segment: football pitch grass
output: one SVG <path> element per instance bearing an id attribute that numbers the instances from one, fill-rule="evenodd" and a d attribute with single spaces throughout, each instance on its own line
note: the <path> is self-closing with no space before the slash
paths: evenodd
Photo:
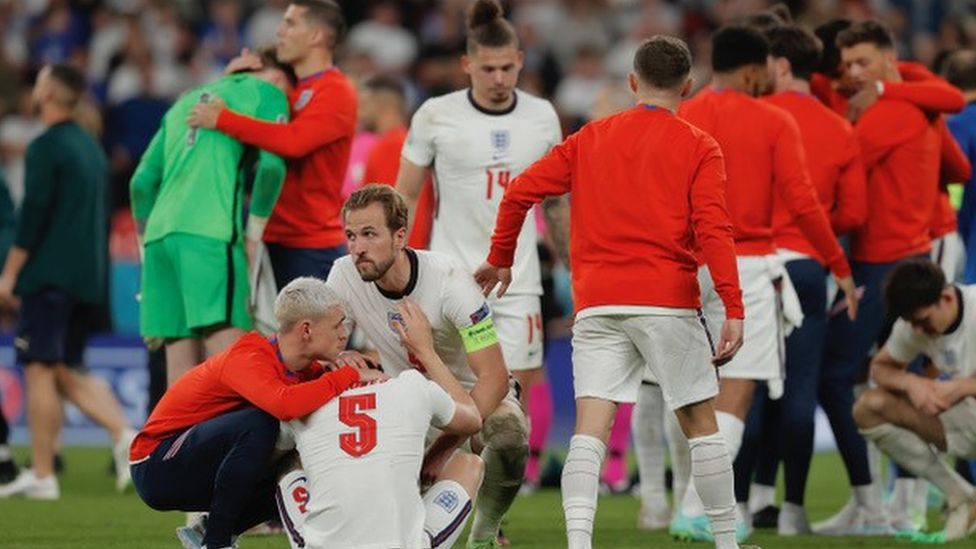
<path id="1" fill-rule="evenodd" d="M 107 472 L 110 456 L 108 448 L 67 448 L 64 453 L 67 469 L 61 480 L 61 500 L 54 502 L 0 500 L 0 549 L 111 548 L 159 549 L 180 547 L 173 530 L 183 522 L 183 514 L 155 512 L 146 507 L 131 489 L 124 495 L 115 494 L 113 478 Z M 561 506 L 558 490 L 544 489 L 533 495 L 518 498 L 503 527 L 516 549 L 565 547 Z M 634 528 L 639 502 L 631 496 L 609 496 L 600 498 L 595 531 L 594 548 L 709 548 L 712 544 L 691 544 L 672 541 L 665 532 L 642 532 Z M 839 509 L 848 498 L 847 477 L 838 454 L 817 454 L 814 460 L 807 497 L 811 520 L 823 519 Z M 760 531 L 747 542 L 765 548 L 881 548 L 914 546 L 891 538 L 834 538 L 812 537 L 782 538 Z M 239 544 L 242 549 L 289 548 L 283 536 L 244 537 Z M 946 547 L 975 547 L 974 540 L 953 543 Z M 19 448 L 17 454 L 22 464 L 26 455 L 25 449 Z M 463 547 L 464 536 L 455 547 Z"/>

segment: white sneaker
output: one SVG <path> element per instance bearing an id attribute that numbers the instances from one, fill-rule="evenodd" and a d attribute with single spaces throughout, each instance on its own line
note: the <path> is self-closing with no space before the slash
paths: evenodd
<path id="1" fill-rule="evenodd" d="M 813 524 L 812 527 L 813 532 L 818 535 L 832 536 L 843 535 L 854 523 L 857 516 L 857 505 L 854 499 L 850 498 L 841 510 L 831 517 Z"/>
<path id="2" fill-rule="evenodd" d="M 52 474 L 45 478 L 40 479 L 35 476 L 33 470 L 24 470 L 10 483 L 0 486 L 0 498 L 8 498 L 14 496 L 22 496 L 29 499 L 46 500 L 58 500 L 60 495 L 59 486 L 56 475 Z"/>
<path id="3" fill-rule="evenodd" d="M 946 541 L 960 540 L 976 533 L 976 502 L 971 501 L 957 506 L 949 511 L 946 519 L 944 532 Z"/>
<path id="4" fill-rule="evenodd" d="M 792 536 L 812 534 L 805 509 L 804 507 L 796 504 L 784 501 L 781 508 L 778 518 L 777 526 L 778 534 L 782 536 Z"/>

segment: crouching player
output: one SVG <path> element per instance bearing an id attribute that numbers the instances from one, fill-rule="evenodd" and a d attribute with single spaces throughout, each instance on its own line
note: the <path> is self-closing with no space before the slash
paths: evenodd
<path id="1" fill-rule="evenodd" d="M 317 360 L 335 361 L 347 341 L 343 309 L 337 296 L 320 279 L 299 278 L 286 285 L 275 301 L 275 315 L 280 327 L 275 337 L 267 338 L 256 333 L 247 333 L 225 350 L 192 369 L 171 385 L 130 447 L 130 465 L 133 482 L 140 497 L 154 510 L 209 511 L 208 522 L 176 530 L 185 548 L 222 548 L 231 546 L 233 536 L 273 517 L 275 480 L 271 460 L 281 421 L 288 421 L 308 415 L 358 381 L 368 381 L 386 378 L 380 373 L 348 367 L 324 374 Z"/>
<path id="2" fill-rule="evenodd" d="M 481 416 L 475 403 L 434 351 L 430 325 L 418 306 L 406 300 L 396 306 L 404 322 L 395 324 L 402 343 L 431 378 L 427 380 L 415 369 L 390 380 L 357 384 L 304 420 L 295 420 L 283 425 L 282 434 L 293 436 L 304 469 L 288 472 L 279 483 L 278 502 L 292 548 L 450 548 L 463 530 L 485 468 L 479 456 L 455 451 L 434 482 L 422 496 L 419 482 L 426 435 L 431 426 L 453 435 L 468 436 L 481 430 Z"/>
<path id="3" fill-rule="evenodd" d="M 854 406 L 854 416 L 861 433 L 891 458 L 910 471 L 931 482 L 945 493 L 949 511 L 943 535 L 946 540 L 962 539 L 976 531 L 976 490 L 946 463 L 939 452 L 967 459 L 976 458 L 976 286 L 960 286 L 948 284 L 939 266 L 927 260 L 911 260 L 901 264 L 892 271 L 885 288 L 885 298 L 889 312 L 898 318 L 885 345 L 872 361 L 871 374 L 877 386 L 861 395 Z M 905 367 L 919 355 L 925 355 L 949 379 L 933 380 L 907 371 Z"/>

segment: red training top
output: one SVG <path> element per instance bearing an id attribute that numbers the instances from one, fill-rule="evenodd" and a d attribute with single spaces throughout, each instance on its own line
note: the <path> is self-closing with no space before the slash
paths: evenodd
<path id="1" fill-rule="evenodd" d="M 725 170 L 720 149 L 713 138 L 662 108 L 640 105 L 626 111 L 589 123 L 555 147 L 510 182 L 500 206 L 488 262 L 498 267 L 512 266 L 517 239 L 528 209 L 546 197 L 572 192 L 570 250 L 574 297 L 577 311 L 600 305 L 627 305 L 689 308 L 700 307 L 700 291 L 697 280 L 698 263 L 695 253 L 696 240 L 730 318 L 744 318 L 730 222 L 725 204 Z"/>
<path id="2" fill-rule="evenodd" d="M 857 122 L 855 127 L 868 180 L 868 194 L 871 204 L 865 224 L 853 234 L 851 253 L 853 260 L 876 263 L 898 261 L 910 256 L 926 253 L 930 250 L 930 229 L 938 188 L 941 140 L 937 131 L 920 109 L 906 102 L 882 98 L 866 110 Z"/>
<path id="3" fill-rule="evenodd" d="M 264 241 L 299 248 L 318 248 L 339 246 L 345 242 L 341 216 L 343 201 L 341 192 L 356 126 L 357 101 L 354 85 L 336 67 L 300 80 L 291 97 L 292 119 L 288 124 L 276 124 L 258 120 L 226 110 L 220 114 L 217 124 L 219 130 L 241 141 L 279 155 L 287 160 L 286 179 L 264 234 Z"/>
<path id="4" fill-rule="evenodd" d="M 679 115 L 713 136 L 722 148 L 728 170 L 727 197 L 728 209 L 733 225 L 737 254 L 741 256 L 766 255 L 775 253 L 773 234 L 773 218 L 774 196 L 778 193 L 793 220 L 836 276 L 845 277 L 850 274 L 849 266 L 831 228 L 806 169 L 807 165 L 797 124 L 784 110 L 735 90 L 710 88 L 701 92 L 681 107 Z"/>
<path id="5" fill-rule="evenodd" d="M 316 363 L 296 374 L 287 370 L 279 357 L 276 345 L 258 333 L 252 332 L 241 337 L 225 351 L 215 355 L 180 377 L 166 392 L 131 445 L 129 459 L 132 464 L 147 459 L 162 441 L 192 426 L 250 404 L 283 421 L 302 417 L 314 411 L 359 380 L 359 374 L 354 368 L 346 366 L 330 373 L 324 373 Z"/>
<path id="6" fill-rule="evenodd" d="M 812 95 L 796 92 L 784 92 L 765 97 L 766 101 L 791 113 L 799 128 L 805 153 L 806 166 L 822 206 L 830 219 L 831 226 L 835 234 L 839 235 L 852 231 L 863 223 L 867 214 L 865 174 L 853 128 L 848 122 L 822 104 Z M 809 255 L 823 264 L 824 260 L 793 220 L 782 198 L 777 194 L 774 209 L 774 239 L 776 246 Z"/>

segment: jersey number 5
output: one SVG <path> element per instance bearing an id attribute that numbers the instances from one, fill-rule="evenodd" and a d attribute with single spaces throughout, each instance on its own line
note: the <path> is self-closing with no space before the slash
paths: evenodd
<path id="1" fill-rule="evenodd" d="M 377 425 L 375 419 L 362 412 L 376 409 L 376 400 L 375 393 L 369 393 L 339 397 L 339 421 L 357 430 L 355 432 L 339 434 L 340 448 L 352 457 L 360 457 L 367 454 L 375 448 L 377 441 Z"/>
<path id="2" fill-rule="evenodd" d="M 486 169 L 487 184 L 486 189 L 486 199 L 491 201 L 493 194 L 493 188 L 496 183 L 504 190 L 508 185 L 510 178 L 510 170 L 499 170 L 493 171 L 490 169 Z"/>

